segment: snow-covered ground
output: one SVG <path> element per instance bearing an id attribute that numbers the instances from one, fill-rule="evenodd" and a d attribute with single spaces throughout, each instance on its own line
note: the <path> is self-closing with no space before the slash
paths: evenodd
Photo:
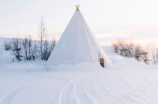
<path id="1" fill-rule="evenodd" d="M 4 51 L 2 46 L 3 42 L 0 41 L 0 100 L 0 104 L 158 104 L 158 65 L 147 65 L 142 62 L 139 62 L 134 59 L 122 57 L 111 52 L 111 47 L 106 47 L 104 48 L 107 54 L 112 61 L 116 68 L 110 69 L 103 69 L 100 65 L 96 64 L 86 63 L 81 63 L 75 66 L 60 65 L 56 67 L 52 66 L 46 66 L 46 63 L 38 61 L 34 62 L 16 62 L 12 63 L 11 61 L 12 55 L 8 52 Z"/>

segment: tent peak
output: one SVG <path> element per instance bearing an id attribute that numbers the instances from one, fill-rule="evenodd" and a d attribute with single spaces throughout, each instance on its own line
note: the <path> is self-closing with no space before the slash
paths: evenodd
<path id="1" fill-rule="evenodd" d="M 81 5 L 75 5 L 76 7 L 76 11 L 79 11 L 79 6 Z"/>

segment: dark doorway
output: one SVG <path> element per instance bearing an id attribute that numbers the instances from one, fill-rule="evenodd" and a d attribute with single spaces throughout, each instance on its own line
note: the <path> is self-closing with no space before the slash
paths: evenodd
<path id="1" fill-rule="evenodd" d="M 100 58 L 100 64 L 104 69 L 104 58 Z"/>

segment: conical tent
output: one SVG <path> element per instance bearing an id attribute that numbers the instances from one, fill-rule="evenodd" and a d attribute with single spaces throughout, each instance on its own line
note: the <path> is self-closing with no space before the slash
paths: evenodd
<path id="1" fill-rule="evenodd" d="M 84 62 L 97 63 L 102 61 L 103 66 L 107 67 L 109 63 L 110 65 L 110 61 L 104 52 L 101 47 L 97 42 L 88 26 L 79 10 L 79 6 L 76 6 L 76 10 L 68 25 L 65 30 L 52 53 L 47 62 L 48 64 L 52 65 L 67 64 L 71 65 L 75 65 L 81 62 Z"/>

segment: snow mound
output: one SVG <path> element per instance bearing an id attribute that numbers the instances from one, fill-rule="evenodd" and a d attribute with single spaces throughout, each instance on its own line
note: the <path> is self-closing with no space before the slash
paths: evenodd
<path id="1" fill-rule="evenodd" d="M 51 65 L 47 66 L 47 70 L 52 71 L 59 71 L 60 73 L 60 71 L 64 72 L 68 72 L 81 71 L 93 71 L 104 70 L 104 68 L 103 68 L 98 64 L 90 63 L 86 62 L 88 63 L 80 63 L 74 66 L 72 65 L 67 65 L 63 64 L 56 66 Z"/>
<path id="2" fill-rule="evenodd" d="M 0 65 L 2 65 L 6 63 L 11 63 L 12 62 L 13 56 L 12 56 L 10 51 L 5 51 L 4 48 L 4 42 L 2 41 L 0 41 Z"/>

